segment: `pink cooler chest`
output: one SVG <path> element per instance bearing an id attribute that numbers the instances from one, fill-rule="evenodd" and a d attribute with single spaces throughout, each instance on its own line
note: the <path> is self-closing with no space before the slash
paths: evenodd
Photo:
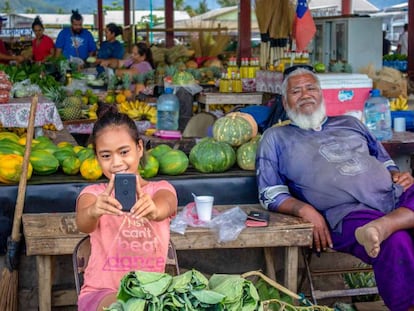
<path id="1" fill-rule="evenodd" d="M 363 74 L 325 73 L 327 74 L 318 74 L 321 84 L 326 105 L 326 111 L 328 116 L 341 115 L 348 112 L 358 110 L 363 111 L 365 101 L 366 101 L 373 86 L 373 82 L 367 75 Z"/>

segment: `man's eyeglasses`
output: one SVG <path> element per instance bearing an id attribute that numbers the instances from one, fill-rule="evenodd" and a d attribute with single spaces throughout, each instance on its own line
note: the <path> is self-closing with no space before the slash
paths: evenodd
<path id="1" fill-rule="evenodd" d="M 294 65 L 289 67 L 284 70 L 283 75 L 284 78 L 290 74 L 298 69 L 304 69 L 313 72 L 315 72 L 313 67 L 309 65 L 304 64 L 300 64 L 298 65 Z"/>

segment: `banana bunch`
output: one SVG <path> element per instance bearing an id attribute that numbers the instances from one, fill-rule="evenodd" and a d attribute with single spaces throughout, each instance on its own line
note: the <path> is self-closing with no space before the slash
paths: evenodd
<path id="1" fill-rule="evenodd" d="M 391 111 L 406 110 L 408 110 L 408 102 L 407 98 L 402 95 L 398 95 L 400 96 L 394 99 L 390 102 L 390 107 Z"/>
<path id="2" fill-rule="evenodd" d="M 151 123 L 156 124 L 157 112 L 156 108 L 147 104 L 147 103 L 136 100 L 137 101 L 125 101 L 121 103 L 118 105 L 118 109 L 121 113 L 125 113 L 126 114 L 131 118 L 135 120 L 149 120 Z"/>
<path id="3" fill-rule="evenodd" d="M 211 111 L 215 111 L 220 110 L 226 114 L 227 113 L 231 112 L 237 105 L 235 104 L 210 104 L 209 106 L 209 110 Z"/>

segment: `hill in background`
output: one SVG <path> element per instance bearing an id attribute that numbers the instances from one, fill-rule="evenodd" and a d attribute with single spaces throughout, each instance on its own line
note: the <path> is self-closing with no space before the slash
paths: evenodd
<path id="1" fill-rule="evenodd" d="M 28 9 L 34 9 L 34 13 L 57 13 L 60 8 L 65 13 L 70 13 L 74 9 L 79 9 L 79 13 L 90 14 L 97 10 L 97 0 L 81 1 L 76 1 L 58 0 L 10 0 L 9 2 L 13 11 L 17 13 L 26 13 Z M 150 10 L 150 0 L 135 0 L 135 8 L 138 10 Z M 153 9 L 162 8 L 164 7 L 164 0 L 152 0 L 152 5 Z M 215 0 L 208 0 L 206 1 L 208 9 L 214 9 L 220 7 Z M 199 7 L 199 0 L 186 0 L 185 4 L 195 8 Z M 104 5 L 112 6 L 114 2 L 113 0 L 103 0 Z M 123 0 L 118 0 L 119 5 L 123 5 Z M 4 7 L 1 4 L 0 11 Z"/>

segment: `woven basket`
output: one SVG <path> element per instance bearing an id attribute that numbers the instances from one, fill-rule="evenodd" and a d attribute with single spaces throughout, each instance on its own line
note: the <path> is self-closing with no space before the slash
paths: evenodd
<path id="1" fill-rule="evenodd" d="M 287 303 L 278 299 L 272 299 L 266 300 L 261 302 L 264 311 L 274 310 L 274 306 L 278 307 L 277 310 L 282 311 L 333 311 L 335 309 L 324 306 L 313 305 L 303 294 L 299 295 L 295 293 L 284 287 L 275 281 L 271 279 L 262 273 L 258 271 L 251 271 L 240 275 L 244 278 L 258 277 L 262 279 L 271 286 L 289 296 L 293 298 L 299 304 L 298 306 Z"/>

